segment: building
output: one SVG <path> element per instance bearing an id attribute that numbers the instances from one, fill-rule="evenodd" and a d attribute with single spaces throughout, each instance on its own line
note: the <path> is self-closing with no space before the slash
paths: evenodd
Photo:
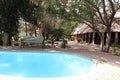
<path id="1" fill-rule="evenodd" d="M 71 34 L 73 38 L 74 41 L 84 43 L 101 44 L 100 43 L 101 41 L 99 35 L 94 31 L 87 25 L 83 23 L 79 24 L 76 28 L 75 27 L 72 33 Z M 115 19 L 112 25 L 111 30 L 112 30 L 111 37 L 111 43 L 113 43 L 120 44 L 120 13 L 118 13 L 115 15 Z M 103 31 L 103 33 L 106 40 L 106 32 Z"/>

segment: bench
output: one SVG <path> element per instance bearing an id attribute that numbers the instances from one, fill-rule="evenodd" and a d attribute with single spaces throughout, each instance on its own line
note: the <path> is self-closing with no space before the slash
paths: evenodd
<path id="1" fill-rule="evenodd" d="M 42 45 L 43 47 L 43 42 L 44 38 L 42 36 L 38 37 L 31 36 L 27 36 L 22 39 L 21 40 L 21 44 L 22 46 L 27 45 L 35 46 L 38 45 Z"/>

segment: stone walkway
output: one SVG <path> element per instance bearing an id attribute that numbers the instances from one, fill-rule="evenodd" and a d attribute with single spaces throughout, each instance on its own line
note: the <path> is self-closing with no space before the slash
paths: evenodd
<path id="1" fill-rule="evenodd" d="M 71 48 L 71 50 L 79 53 L 79 54 L 87 56 L 94 59 L 109 63 L 110 64 L 112 64 L 120 66 L 120 56 L 116 56 L 111 53 L 105 53 L 100 51 L 100 47 L 97 45 L 92 45 L 82 44 L 76 43 L 71 41 L 70 43 L 69 41 L 69 46 L 71 46 L 70 50 Z"/>

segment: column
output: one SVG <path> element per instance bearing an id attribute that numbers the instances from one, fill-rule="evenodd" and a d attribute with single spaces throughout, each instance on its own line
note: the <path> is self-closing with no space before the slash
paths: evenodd
<path id="1" fill-rule="evenodd" d="M 118 44 L 118 32 L 115 32 L 115 44 Z"/>
<path id="2" fill-rule="evenodd" d="M 88 35 L 88 43 L 90 43 L 90 42 L 91 38 L 90 40 L 91 34 L 90 32 Z"/>
<path id="3" fill-rule="evenodd" d="M 85 33 L 85 44 L 87 41 L 87 33 Z"/>
<path id="4" fill-rule="evenodd" d="M 95 35 L 95 33 L 93 33 L 92 42 L 93 46 L 94 45 Z"/>
<path id="5" fill-rule="evenodd" d="M 82 44 L 84 41 L 84 34 L 80 34 L 82 35 Z"/>

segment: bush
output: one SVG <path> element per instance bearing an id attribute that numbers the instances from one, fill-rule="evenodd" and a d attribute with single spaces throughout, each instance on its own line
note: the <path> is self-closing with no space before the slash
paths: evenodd
<path id="1" fill-rule="evenodd" d="M 66 43 L 67 45 L 67 40 L 63 39 L 62 41 L 61 48 L 66 48 L 67 47 Z"/>
<path id="2" fill-rule="evenodd" d="M 44 43 L 49 44 L 50 43 L 51 45 L 52 41 L 52 40 L 47 39 L 49 40 L 44 40 Z"/>
<path id="3" fill-rule="evenodd" d="M 113 43 L 112 42 L 111 47 L 116 47 L 120 48 L 120 45 Z"/>

